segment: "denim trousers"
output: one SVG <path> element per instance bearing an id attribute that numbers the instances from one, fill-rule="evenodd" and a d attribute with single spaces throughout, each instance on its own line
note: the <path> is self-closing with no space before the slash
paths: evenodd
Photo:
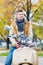
<path id="1" fill-rule="evenodd" d="M 15 47 L 11 47 L 10 51 L 6 59 L 5 64 L 6 65 L 11 65 L 12 61 L 13 51 L 17 49 Z"/>

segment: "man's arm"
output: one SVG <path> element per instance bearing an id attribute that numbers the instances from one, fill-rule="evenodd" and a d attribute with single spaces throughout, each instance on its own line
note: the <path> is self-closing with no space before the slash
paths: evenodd
<path id="1" fill-rule="evenodd" d="M 12 44 L 13 48 L 14 47 L 18 48 L 22 45 L 17 43 L 20 43 L 15 40 L 16 39 L 10 38 L 10 40 Z"/>

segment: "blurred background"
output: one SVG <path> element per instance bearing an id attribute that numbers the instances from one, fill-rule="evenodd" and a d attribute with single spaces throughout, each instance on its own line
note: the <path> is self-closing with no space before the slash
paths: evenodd
<path id="1" fill-rule="evenodd" d="M 8 30 L 4 30 L 4 26 L 6 25 L 10 25 L 13 20 L 16 19 L 16 12 L 17 10 L 22 8 L 25 14 L 25 18 L 27 18 L 27 20 L 31 22 L 32 28 L 32 32 L 33 36 L 32 43 L 33 43 L 35 48 L 37 48 L 41 50 L 43 49 L 43 0 L 0 0 L 0 50 L 1 48 L 5 49 L 3 48 L 8 49 L 9 49 L 10 45 L 11 47 L 11 43 L 8 37 L 7 39 L 8 34 L 9 36 L 9 31 Z"/>
<path id="2" fill-rule="evenodd" d="M 6 29 L 5 31 L 4 27 L 5 25 L 9 25 L 10 27 L 11 21 L 12 23 L 15 18 L 16 20 L 16 13 L 18 9 L 22 9 L 24 11 L 25 15 L 25 19 L 27 19 L 30 23 L 31 21 L 31 25 L 32 33 L 31 34 L 33 35 L 32 42 L 32 48 L 33 48 L 37 51 L 38 55 L 38 65 L 43 65 L 43 0 L 0 0 L 0 65 L 3 65 L 5 61 L 6 57 L 8 54 L 9 50 L 11 46 L 11 43 L 8 37 L 7 39 L 8 34 L 9 36 L 9 30 Z M 31 40 L 29 40 L 29 43 L 31 43 Z"/>

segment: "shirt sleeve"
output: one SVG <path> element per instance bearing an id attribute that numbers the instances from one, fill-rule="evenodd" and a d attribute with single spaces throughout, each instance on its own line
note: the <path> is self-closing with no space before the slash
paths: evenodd
<path id="1" fill-rule="evenodd" d="M 11 35 L 12 37 L 13 31 L 13 26 L 12 25 L 10 26 L 9 35 Z M 17 42 L 14 38 L 9 37 L 11 38 L 9 38 L 12 44 L 18 43 Z M 14 35 L 16 35 L 15 33 Z"/>

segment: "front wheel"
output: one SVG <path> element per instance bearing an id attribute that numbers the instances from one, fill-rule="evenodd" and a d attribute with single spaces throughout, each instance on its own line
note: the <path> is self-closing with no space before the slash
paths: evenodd
<path id="1" fill-rule="evenodd" d="M 21 65 L 33 65 L 29 63 L 21 63 L 23 64 L 18 64 Z"/>

